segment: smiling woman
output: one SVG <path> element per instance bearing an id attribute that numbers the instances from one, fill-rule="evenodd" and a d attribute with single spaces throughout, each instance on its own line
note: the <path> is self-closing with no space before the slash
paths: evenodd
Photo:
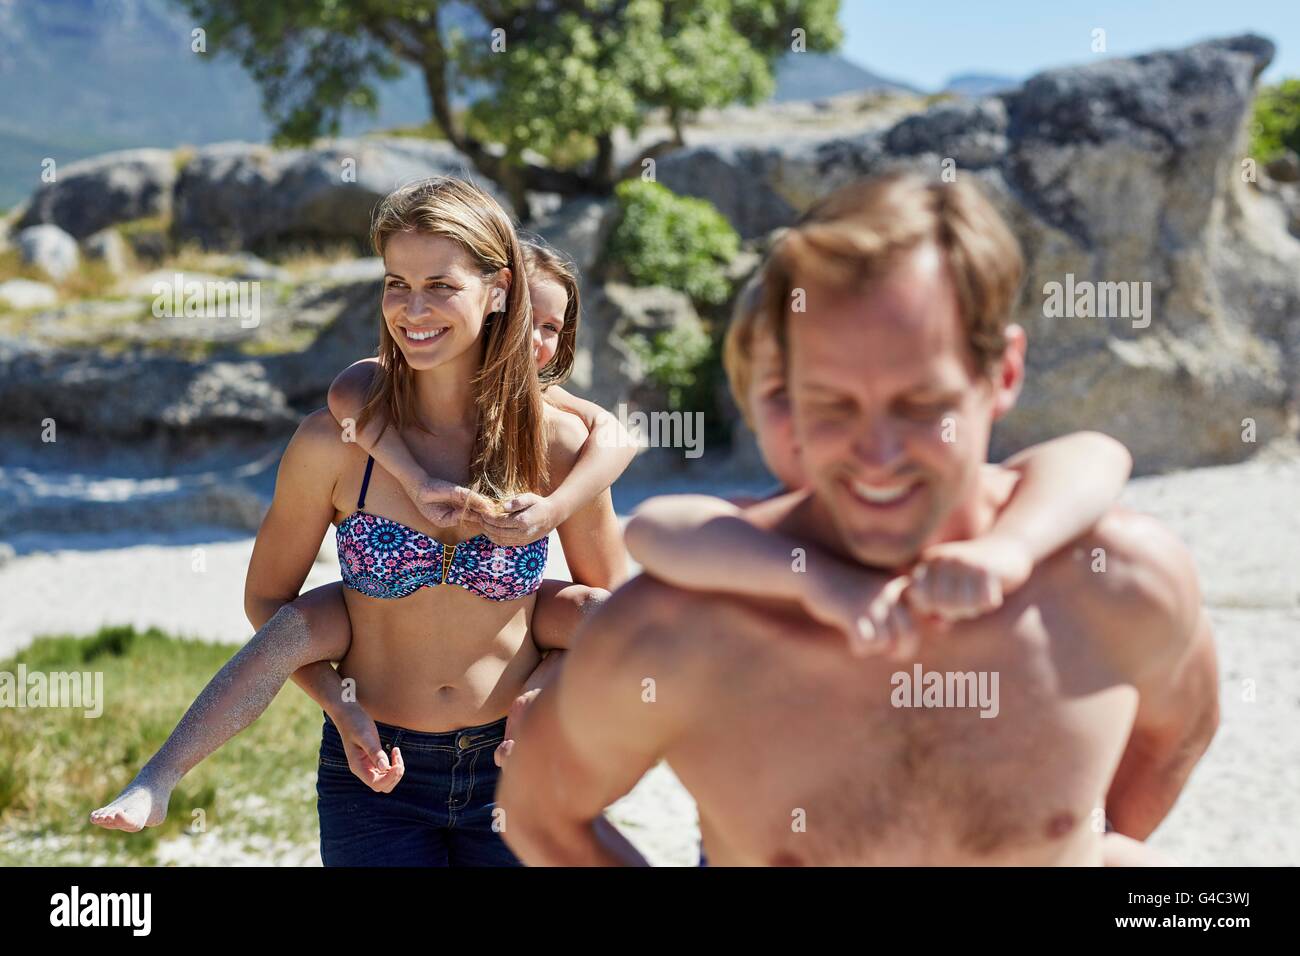
<path id="1" fill-rule="evenodd" d="M 531 359 L 531 303 L 523 277 L 522 254 L 514 228 L 495 201 L 471 184 L 449 178 L 416 182 L 389 195 L 376 210 L 371 232 L 374 249 L 386 261 L 379 360 L 387 374 L 376 376 L 357 424 L 360 430 L 379 411 L 399 431 L 415 421 L 415 374 L 420 371 L 454 364 L 469 374 L 480 414 L 472 458 L 472 489 L 499 500 L 541 484 L 546 475 L 540 424 L 543 406 L 535 366 Z"/>
<path id="2" fill-rule="evenodd" d="M 319 657 L 293 675 L 326 712 L 317 781 L 322 858 L 326 865 L 516 865 L 496 826 L 494 752 L 505 738 L 505 715 L 519 695 L 538 680 L 542 650 L 557 646 L 533 622 L 547 551 L 547 535 L 518 545 L 496 544 L 472 519 L 448 526 L 430 524 L 396 479 L 354 442 L 340 440 L 339 427 L 323 409 L 305 419 L 282 459 L 272 506 L 261 528 L 249 569 L 245 603 L 255 626 L 296 596 L 330 523 L 335 524 L 350 642 L 337 671 Z M 480 189 L 458 180 L 431 178 L 391 194 L 376 210 L 372 237 L 386 264 L 378 362 L 356 430 L 373 418 L 380 432 L 392 426 L 422 470 L 440 480 L 468 486 L 498 504 L 507 496 L 548 493 L 567 476 L 587 436 L 579 419 L 541 402 L 528 293 L 518 240 L 506 213 Z M 556 528 L 572 562 L 595 539 L 603 512 L 584 507 Z"/>

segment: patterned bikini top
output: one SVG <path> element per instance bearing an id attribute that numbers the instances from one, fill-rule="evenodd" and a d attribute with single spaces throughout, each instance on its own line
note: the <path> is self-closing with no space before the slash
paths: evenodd
<path id="1" fill-rule="evenodd" d="M 543 577 L 549 548 L 547 536 L 520 547 L 498 546 L 482 534 L 450 546 L 400 523 L 362 510 L 375 459 L 369 457 L 356 510 L 336 527 L 336 542 L 343 585 L 369 596 L 381 598 L 403 598 L 424 587 L 445 584 L 458 586 L 488 600 L 505 601 L 524 597 L 538 590 Z"/>

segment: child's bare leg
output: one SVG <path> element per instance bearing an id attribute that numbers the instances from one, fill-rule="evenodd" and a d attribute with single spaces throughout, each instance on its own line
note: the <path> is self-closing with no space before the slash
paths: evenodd
<path id="1" fill-rule="evenodd" d="M 539 589 L 532 620 L 532 637 L 539 650 L 543 652 L 554 649 L 568 650 L 573 646 L 573 640 L 582 622 L 599 608 L 610 595 L 609 591 L 565 581 L 547 579 L 543 581 Z"/>
<path id="2" fill-rule="evenodd" d="M 163 822 L 172 789 L 193 767 L 260 716 L 296 669 L 316 661 L 342 659 L 350 643 L 350 624 L 339 583 L 319 587 L 284 606 L 220 669 L 195 700 L 159 751 L 144 766 L 129 785 L 112 802 L 90 814 L 91 822 L 101 827 L 132 832 Z"/>
<path id="3" fill-rule="evenodd" d="M 514 746 L 514 733 L 527 708 L 544 687 L 553 680 L 561 666 L 565 652 L 573 646 L 574 638 L 585 618 L 595 612 L 610 595 L 610 591 L 564 581 L 544 580 L 539 590 L 532 621 L 532 637 L 543 657 L 526 682 L 524 690 L 514 701 L 508 715 L 504 739 L 495 752 L 494 759 L 498 766 L 502 765 Z"/>

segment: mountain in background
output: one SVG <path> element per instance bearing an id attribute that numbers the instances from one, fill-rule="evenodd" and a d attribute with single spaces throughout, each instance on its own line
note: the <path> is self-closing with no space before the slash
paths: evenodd
<path id="1" fill-rule="evenodd" d="M 943 91 L 963 96 L 976 97 L 993 95 L 1019 86 L 1023 81 L 1017 78 L 993 74 L 973 73 L 953 75 L 944 86 Z"/>
<path id="2" fill-rule="evenodd" d="M 0 210 L 20 202 L 40 185 L 41 159 L 52 156 L 62 164 L 110 150 L 142 146 L 199 145 L 227 140 L 266 141 L 272 129 L 262 112 L 260 90 L 235 59 L 219 55 L 210 45 L 206 55 L 190 52 L 191 31 L 196 25 L 175 0 L 0 0 L 0 88 L 7 92 L 0 109 Z M 861 89 L 912 91 L 911 87 L 885 79 L 834 54 L 791 53 L 778 65 L 775 101 L 815 99 Z M 422 83 L 415 71 L 381 87 L 378 115 L 352 114 L 343 118 L 342 135 L 428 123 L 430 115 Z M 452 4 L 445 14 L 462 26 L 477 14 Z"/>
<path id="3" fill-rule="evenodd" d="M 776 71 L 776 89 L 771 101 L 778 102 L 819 99 L 856 91 L 874 91 L 920 93 L 918 89 L 909 85 L 882 77 L 836 54 L 788 53 L 778 64 Z"/>

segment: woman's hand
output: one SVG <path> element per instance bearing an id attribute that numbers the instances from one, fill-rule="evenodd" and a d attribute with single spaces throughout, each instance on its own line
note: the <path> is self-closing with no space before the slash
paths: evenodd
<path id="1" fill-rule="evenodd" d="M 384 793 L 391 792 L 404 775 L 404 764 L 399 747 L 392 747 L 392 762 L 383 749 L 374 721 L 357 702 L 339 705 L 330 715 L 342 739 L 349 767 L 358 778 L 373 790 Z"/>
<path id="2" fill-rule="evenodd" d="M 488 538 L 499 546 L 514 547 L 525 545 L 548 535 L 570 516 L 551 498 L 527 493 L 509 500 L 502 505 L 503 514 L 480 514 L 478 518 Z"/>

